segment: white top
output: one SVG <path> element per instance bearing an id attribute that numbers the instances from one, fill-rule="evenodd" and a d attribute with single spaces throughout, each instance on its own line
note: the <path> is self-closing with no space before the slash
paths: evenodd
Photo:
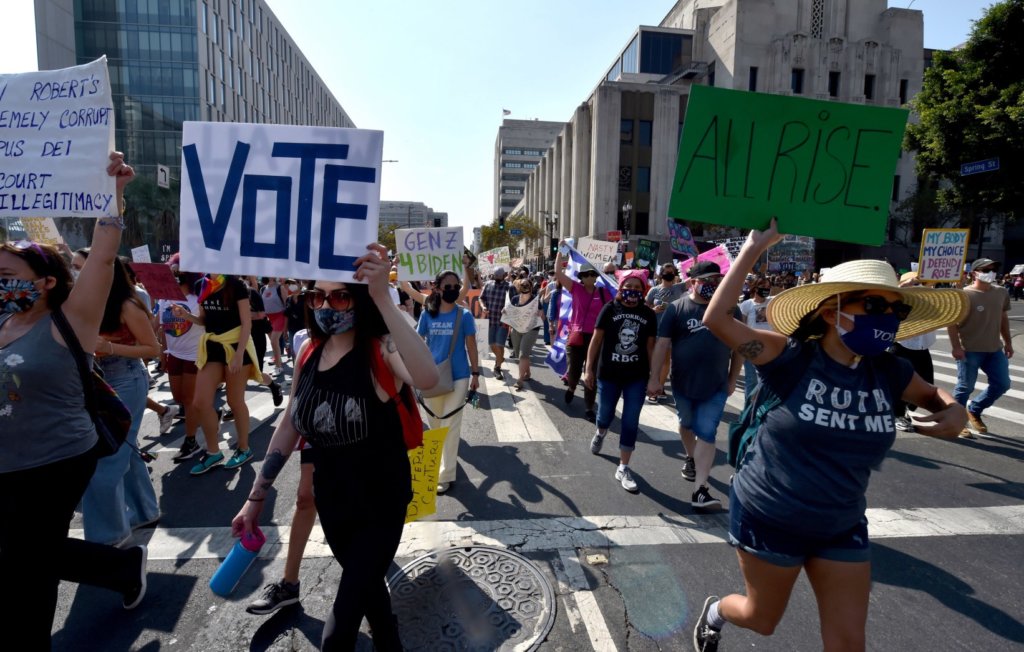
<path id="1" fill-rule="evenodd" d="M 284 300 L 282 299 L 283 289 L 280 285 L 272 285 L 268 284 L 261 289 L 260 293 L 263 301 L 265 312 L 269 314 L 283 313 L 285 309 Z"/>
<path id="2" fill-rule="evenodd" d="M 739 307 L 740 311 L 743 316 L 746 323 L 751 327 L 760 330 L 772 330 L 772 326 L 768 323 L 766 315 L 766 309 L 773 297 L 768 297 L 765 301 L 759 304 L 752 299 L 748 299 L 740 303 Z"/>
<path id="3" fill-rule="evenodd" d="M 937 339 L 937 331 L 932 331 L 919 335 L 900 341 L 899 344 L 905 348 L 912 350 L 928 350 L 934 345 Z"/>
<path id="4" fill-rule="evenodd" d="M 175 317 L 171 311 L 172 305 L 181 305 L 194 315 L 199 314 L 199 304 L 198 297 L 194 294 L 189 294 L 185 300 L 172 300 L 162 299 L 158 301 L 158 314 L 161 327 L 165 335 L 167 353 L 181 360 L 194 362 L 197 358 L 199 342 L 205 331 L 204 327 L 193 323 L 182 318 Z"/>

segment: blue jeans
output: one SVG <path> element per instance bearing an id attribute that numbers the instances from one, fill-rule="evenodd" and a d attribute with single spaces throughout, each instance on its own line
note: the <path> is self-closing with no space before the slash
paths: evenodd
<path id="1" fill-rule="evenodd" d="M 705 400 L 699 401 L 691 399 L 673 390 L 673 396 L 676 406 L 679 425 L 683 428 L 692 431 L 696 437 L 708 443 L 714 444 L 718 425 L 721 419 L 728 396 L 725 390 L 721 390 Z"/>
<path id="2" fill-rule="evenodd" d="M 640 413 L 644 403 L 647 382 L 643 379 L 624 383 L 619 383 L 608 380 L 598 379 L 597 383 L 598 397 L 598 413 L 596 422 L 598 429 L 606 431 L 613 420 L 617 403 L 621 395 L 623 403 L 621 419 L 620 450 L 630 451 L 634 450 L 637 438 Z"/>
<path id="3" fill-rule="evenodd" d="M 957 380 L 953 395 L 956 401 L 969 409 L 972 414 L 979 415 L 986 409 L 992 406 L 1010 387 L 1009 362 L 1005 354 L 1001 349 L 993 352 L 965 352 L 965 360 L 957 360 Z M 968 404 L 968 400 L 975 387 L 979 370 L 986 374 L 989 387 Z"/>
<path id="4" fill-rule="evenodd" d="M 744 382 L 745 404 L 749 402 L 760 381 L 755 364 L 748 360 L 744 360 Z"/>
<path id="5" fill-rule="evenodd" d="M 124 444 L 115 454 L 98 459 L 95 472 L 82 498 L 84 538 L 89 541 L 106 544 L 116 543 L 130 535 L 132 526 L 155 519 L 159 514 L 159 506 L 146 465 L 132 447 L 136 444 L 140 425 L 145 409 L 148 386 L 146 370 L 139 359 L 115 357 L 100 359 L 106 381 L 114 388 L 131 413 L 133 423 Z"/>

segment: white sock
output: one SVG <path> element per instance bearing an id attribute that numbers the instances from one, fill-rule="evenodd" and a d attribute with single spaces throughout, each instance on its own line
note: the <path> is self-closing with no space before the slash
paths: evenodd
<path id="1" fill-rule="evenodd" d="M 623 471 L 627 469 L 628 467 L 628 465 L 620 463 L 618 467 L 619 472 L 620 471 Z"/>
<path id="2" fill-rule="evenodd" d="M 710 628 L 716 631 L 720 631 L 724 625 L 728 622 L 720 615 L 719 610 L 720 601 L 715 601 L 709 608 L 707 616 L 707 623 Z"/>

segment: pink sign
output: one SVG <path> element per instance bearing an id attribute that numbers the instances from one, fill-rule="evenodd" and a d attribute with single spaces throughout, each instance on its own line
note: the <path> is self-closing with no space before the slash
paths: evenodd
<path id="1" fill-rule="evenodd" d="M 725 245 L 719 245 L 714 248 L 700 254 L 697 259 L 700 261 L 708 261 L 716 263 L 720 268 L 722 274 L 726 274 L 731 265 L 731 260 Z M 682 261 L 678 261 L 677 265 L 680 275 L 684 276 L 693 263 L 693 257 Z"/>

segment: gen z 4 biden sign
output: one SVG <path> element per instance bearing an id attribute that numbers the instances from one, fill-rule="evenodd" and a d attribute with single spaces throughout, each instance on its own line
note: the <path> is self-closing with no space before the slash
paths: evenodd
<path id="1" fill-rule="evenodd" d="M 698 86 L 693 86 L 689 98 L 669 209 L 670 217 L 747 228 L 765 228 L 773 215 L 778 216 L 780 232 L 879 246 L 884 239 L 894 175 L 908 114 L 908 110 L 832 102 Z"/>
<path id="2" fill-rule="evenodd" d="M 356 260 L 377 237 L 383 132 L 370 130 L 227 123 L 186 122 L 183 131 L 181 201 L 181 268 L 189 271 L 301 278 L 352 282 Z"/>

